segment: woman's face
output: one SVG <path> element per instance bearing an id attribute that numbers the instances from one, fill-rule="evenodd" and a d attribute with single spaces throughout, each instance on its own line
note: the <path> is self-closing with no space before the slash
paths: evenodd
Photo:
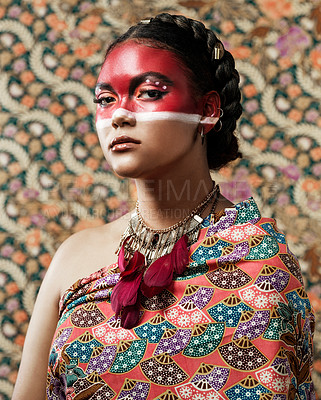
<path id="1" fill-rule="evenodd" d="M 116 47 L 108 56 L 104 63 L 99 76 L 95 91 L 97 104 L 96 122 L 98 135 L 103 152 L 110 165 L 119 176 L 138 178 L 156 178 L 174 168 L 181 162 L 185 163 L 193 157 L 193 150 L 196 144 L 201 145 L 196 133 L 203 107 L 202 99 L 195 100 L 186 72 L 172 52 L 162 49 L 152 48 L 134 41 L 130 41 Z"/>

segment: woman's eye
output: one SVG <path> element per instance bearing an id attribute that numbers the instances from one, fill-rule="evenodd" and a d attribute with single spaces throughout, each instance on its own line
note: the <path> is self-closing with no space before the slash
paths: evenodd
<path id="1" fill-rule="evenodd" d="M 115 98 L 111 96 L 107 96 L 105 97 L 101 97 L 97 99 L 95 97 L 93 101 L 98 104 L 102 107 L 104 107 L 115 101 Z"/>
<path id="2" fill-rule="evenodd" d="M 145 99 L 149 99 L 154 100 L 161 99 L 167 92 L 160 91 L 158 90 L 152 89 L 150 90 L 141 90 L 138 96 L 138 98 Z"/>

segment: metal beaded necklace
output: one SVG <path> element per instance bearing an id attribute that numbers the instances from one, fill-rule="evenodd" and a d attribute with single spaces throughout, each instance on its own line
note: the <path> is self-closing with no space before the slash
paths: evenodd
<path id="1" fill-rule="evenodd" d="M 128 225 L 121 238 L 119 246 L 115 253 L 118 255 L 122 246 L 124 246 L 125 256 L 127 260 L 131 258 L 135 251 L 138 251 L 145 256 L 146 264 L 148 266 L 157 259 L 171 252 L 176 242 L 186 233 L 189 245 L 193 244 L 197 239 L 200 226 L 204 219 L 200 216 L 214 197 L 214 201 L 210 213 L 214 213 L 218 201 L 220 190 L 218 185 L 213 182 L 213 188 L 202 201 L 191 212 L 191 213 L 182 220 L 167 228 L 155 230 L 146 225 L 139 211 L 139 203 L 137 200 L 135 210 L 132 214 Z"/>

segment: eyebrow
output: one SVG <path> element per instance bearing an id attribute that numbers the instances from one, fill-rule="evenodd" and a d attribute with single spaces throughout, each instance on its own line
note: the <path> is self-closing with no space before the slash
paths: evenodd
<path id="1" fill-rule="evenodd" d="M 137 87 L 142 83 L 143 83 L 148 79 L 158 80 L 165 84 L 169 86 L 171 86 L 175 83 L 166 76 L 160 73 L 152 71 L 150 71 L 139 75 L 138 76 L 133 78 L 130 84 L 129 90 L 129 94 L 132 95 Z"/>
<path id="2" fill-rule="evenodd" d="M 97 83 L 95 87 L 95 94 L 98 89 L 103 90 L 107 90 L 113 92 L 115 92 L 113 88 L 110 84 L 104 83 Z"/>
<path id="3" fill-rule="evenodd" d="M 173 81 L 166 76 L 160 73 L 152 71 L 148 71 L 135 77 L 131 80 L 129 90 L 129 94 L 132 95 L 137 87 L 142 83 L 143 83 L 148 79 L 159 80 L 163 84 L 165 84 L 169 86 L 173 86 L 174 85 Z M 115 91 L 111 84 L 102 82 L 101 83 L 97 83 L 95 87 L 95 93 L 98 89 L 103 90 L 107 90 L 111 92 L 115 93 Z"/>

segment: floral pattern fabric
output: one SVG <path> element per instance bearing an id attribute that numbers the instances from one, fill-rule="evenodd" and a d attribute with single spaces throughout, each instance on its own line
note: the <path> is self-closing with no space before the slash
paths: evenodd
<path id="1" fill-rule="evenodd" d="M 298 261 L 289 249 L 283 235 L 277 228 L 274 219 L 262 218 L 254 200 L 251 198 L 224 211 L 219 218 L 216 213 L 204 219 L 197 242 L 189 248 L 189 264 L 182 276 L 175 276 L 171 284 L 159 294 L 150 298 L 142 296 L 139 324 L 129 331 L 121 327 L 110 306 L 110 296 L 120 274 L 117 264 L 110 265 L 78 281 L 66 291 L 60 302 L 60 318 L 52 344 L 48 368 L 47 399 L 144 399 L 235 400 L 248 398 L 255 400 L 315 399 L 314 387 L 311 379 L 312 357 L 312 340 L 314 329 L 314 314 L 303 286 Z"/>

